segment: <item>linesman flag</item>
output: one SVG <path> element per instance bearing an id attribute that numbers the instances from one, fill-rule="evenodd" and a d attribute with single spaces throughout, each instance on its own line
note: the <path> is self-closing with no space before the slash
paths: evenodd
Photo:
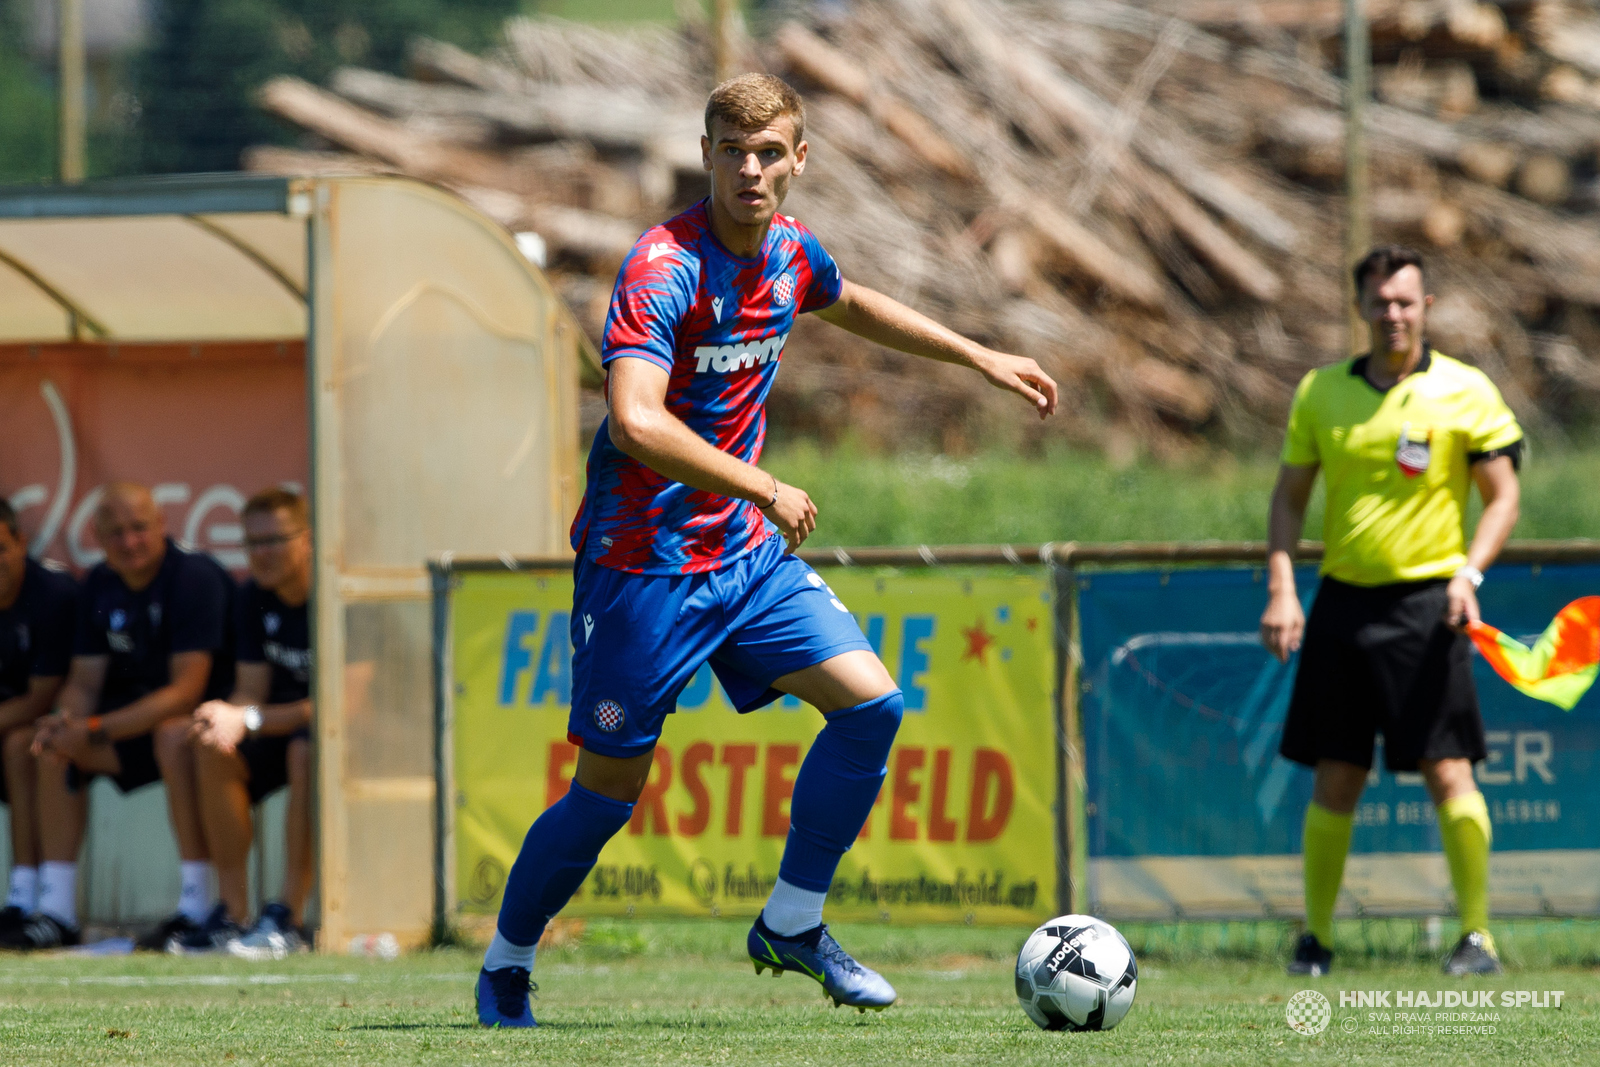
<path id="1" fill-rule="evenodd" d="M 1574 601 L 1562 609 L 1531 649 L 1493 627 L 1481 622 L 1470 624 L 1469 633 L 1477 648 L 1500 676 L 1521 692 L 1570 711 L 1594 683 L 1600 666 L 1600 596 L 1588 596 Z"/>

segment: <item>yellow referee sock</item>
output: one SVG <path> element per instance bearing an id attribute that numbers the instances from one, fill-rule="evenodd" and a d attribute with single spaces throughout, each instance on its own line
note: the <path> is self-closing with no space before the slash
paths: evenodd
<path id="1" fill-rule="evenodd" d="M 1463 933 L 1476 931 L 1488 938 L 1488 874 L 1492 829 L 1484 795 L 1475 791 L 1446 800 L 1437 810 L 1443 848 L 1448 862 Z"/>
<path id="2" fill-rule="evenodd" d="M 1331 949 L 1333 944 L 1332 928 L 1334 911 L 1352 835 L 1353 813 L 1338 814 L 1312 802 L 1307 805 L 1303 833 L 1303 853 L 1306 920 L 1307 930 L 1316 936 L 1323 946 Z"/>

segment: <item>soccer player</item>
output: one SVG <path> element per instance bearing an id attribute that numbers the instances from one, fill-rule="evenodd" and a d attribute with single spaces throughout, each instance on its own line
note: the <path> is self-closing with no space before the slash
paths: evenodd
<path id="1" fill-rule="evenodd" d="M 642 236 L 626 260 L 615 287 L 604 335 L 608 412 L 590 451 L 586 494 L 574 523 L 573 686 L 569 738 L 582 748 L 570 792 L 536 820 L 507 879 L 503 904 L 475 991 L 479 1020 L 490 1026 L 534 1026 L 527 995 L 537 942 L 546 924 L 581 884 L 603 846 L 628 820 L 649 771 L 664 718 L 697 668 L 708 659 L 738 711 L 749 712 L 788 692 L 819 709 L 826 722 L 797 775 L 791 805 L 791 826 L 776 886 L 747 939 L 755 969 L 795 970 L 818 980 L 835 1003 L 882 1010 L 897 998 L 890 984 L 842 950 L 821 922 L 824 899 L 841 856 L 855 839 L 877 796 L 903 707 L 902 695 L 849 614 L 814 571 L 791 554 L 814 529 L 818 511 L 806 493 L 758 468 L 765 426 L 764 405 L 796 314 L 806 312 L 898 350 L 975 368 L 993 384 L 1023 395 L 1042 418 L 1056 409 L 1056 385 L 1033 361 L 989 350 L 868 288 L 847 281 L 809 229 L 777 212 L 807 156 L 802 102 L 790 86 L 768 75 L 746 74 L 717 86 L 706 105 L 702 163 L 711 176 L 711 196 Z"/>
<path id="2" fill-rule="evenodd" d="M 1370 329 L 1370 354 L 1309 372 L 1296 391 L 1269 517 L 1269 603 L 1261 622 L 1262 643 L 1283 662 L 1304 643 L 1280 750 L 1283 757 L 1315 768 L 1314 794 L 1305 814 L 1303 837 L 1306 927 L 1289 968 L 1291 974 L 1324 975 L 1331 966 L 1333 914 L 1351 838 L 1353 815 L 1372 763 L 1375 735 L 1381 731 L 1390 771 L 1420 771 L 1436 810 L 1463 933 L 1444 965 L 1449 974 L 1496 973 L 1501 969 L 1488 928 L 1488 862 L 1492 832 L 1485 802 L 1475 783 L 1472 764 L 1486 757 L 1486 745 L 1463 627 L 1480 616 L 1476 592 L 1518 518 L 1522 430 L 1486 375 L 1427 347 L 1425 328 L 1429 296 L 1421 256 L 1405 247 L 1375 248 L 1354 270 L 1361 312 Z M 1296 593 L 1292 557 L 1318 470 L 1326 472 L 1325 552 L 1320 589 L 1307 622 Z M 1478 487 L 1485 506 L 1469 548 L 1464 531 L 1470 484 Z"/>
<path id="3" fill-rule="evenodd" d="M 54 565 L 29 559 L 14 509 L 0 496 L 0 751 L 0 800 L 10 806 L 12 861 L 8 894 L 0 914 L 0 934 L 18 929 L 37 905 L 39 846 L 34 759 L 29 752 L 37 720 L 49 711 L 63 683 L 71 655 L 76 608 L 77 582 Z"/>
<path id="4" fill-rule="evenodd" d="M 73 655 L 55 712 L 40 720 L 31 750 L 36 757 L 42 854 L 37 911 L 19 928 L 0 938 L 0 946 L 43 950 L 77 943 L 76 892 L 77 860 L 87 819 L 87 782 L 105 774 L 125 793 L 164 778 L 181 863 L 182 887 L 178 911 L 139 941 L 142 947 L 162 949 L 170 939 L 189 935 L 211 910 L 210 867 L 194 799 L 194 759 L 188 737 L 193 711 L 203 699 L 231 691 L 233 678 L 233 581 L 210 556 L 184 550 L 165 536 L 163 518 L 146 487 L 130 483 L 107 484 L 94 514 L 94 530 L 106 559 L 88 572 L 81 591 Z"/>
<path id="5" fill-rule="evenodd" d="M 216 871 L 220 900 L 200 929 L 179 943 L 183 951 L 225 951 L 247 958 L 276 958 L 308 947 L 300 925 L 312 875 L 310 808 L 311 657 L 307 608 L 313 576 L 308 508 L 302 495 L 277 486 L 253 495 L 241 511 L 251 576 L 239 591 L 237 677 L 229 700 L 211 700 L 197 708 L 192 732 L 198 773 L 198 804 L 207 847 Z M 265 905 L 249 931 L 240 925 L 249 915 L 248 862 L 253 833 L 252 805 L 287 784 L 285 876 L 281 899 Z"/>

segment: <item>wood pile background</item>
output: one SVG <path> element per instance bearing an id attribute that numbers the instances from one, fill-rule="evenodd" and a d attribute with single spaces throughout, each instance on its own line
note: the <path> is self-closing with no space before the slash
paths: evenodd
<path id="1" fill-rule="evenodd" d="M 1350 331 L 1343 298 L 1341 0 L 1052 0 L 858 0 L 803 8 L 739 41 L 745 66 L 788 77 L 807 97 L 810 162 L 784 209 L 815 229 L 849 277 L 882 290 L 995 347 L 1035 356 L 1065 387 L 1065 416 L 1043 425 L 969 373 L 886 352 L 814 320 L 796 328 L 770 408 L 783 430 L 898 447 L 1031 447 L 1052 436 L 1102 448 L 1115 457 L 1181 455 L 1205 444 L 1276 446 L 1291 389 L 1306 369 L 1347 355 Z M 1600 10 L 1594 0 L 1369 0 L 1377 98 L 1369 113 L 1374 237 L 1423 247 L 1438 297 L 1430 322 L 1435 346 L 1486 369 L 1536 438 L 1555 444 L 1591 422 L 1600 387 Z M 261 87 L 261 105 L 305 132 L 302 149 L 253 148 L 247 168 L 288 173 L 401 172 L 450 186 L 509 227 L 543 237 L 553 277 L 597 338 L 619 260 L 642 230 L 705 194 L 698 139 L 714 61 L 705 26 L 614 32 L 550 20 L 511 21 L 503 49 L 480 57 L 431 41 L 416 42 L 411 79 L 347 68 L 323 88 L 284 78 Z"/>

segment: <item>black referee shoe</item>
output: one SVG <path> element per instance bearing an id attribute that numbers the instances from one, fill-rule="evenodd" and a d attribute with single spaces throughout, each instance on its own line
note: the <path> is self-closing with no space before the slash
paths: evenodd
<path id="1" fill-rule="evenodd" d="M 1503 969 L 1490 941 L 1481 933 L 1473 931 L 1463 935 L 1443 965 L 1444 973 L 1454 977 L 1483 974 L 1489 975 L 1502 973 Z"/>
<path id="2" fill-rule="evenodd" d="M 1287 967 L 1287 974 L 1318 977 L 1327 975 L 1331 971 L 1332 950 L 1322 945 L 1314 934 L 1307 932 L 1298 941 L 1293 958 Z"/>

